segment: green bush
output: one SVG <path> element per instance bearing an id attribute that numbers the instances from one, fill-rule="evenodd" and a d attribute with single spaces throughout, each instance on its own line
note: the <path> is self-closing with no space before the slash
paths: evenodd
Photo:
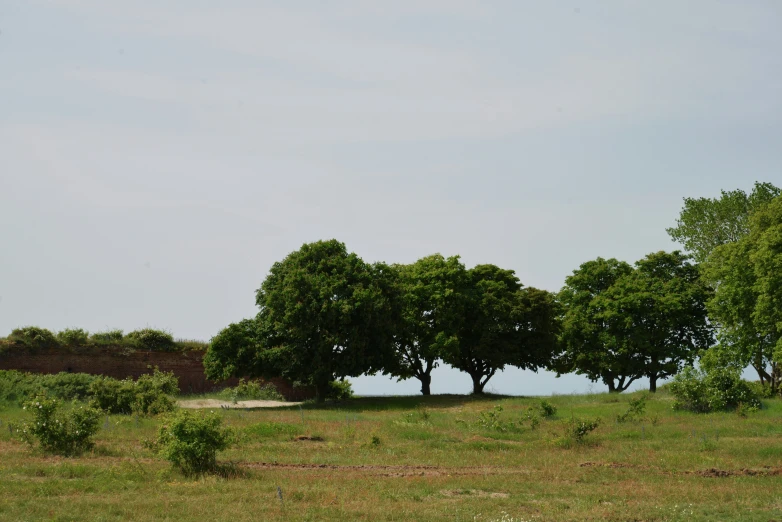
<path id="1" fill-rule="evenodd" d="M 99 344 L 118 344 L 122 342 L 124 338 L 123 331 L 118 329 L 110 330 L 102 332 L 98 332 L 94 333 L 90 336 L 90 340 L 94 343 Z"/>
<path id="2" fill-rule="evenodd" d="M 534 407 L 537 411 L 540 416 L 545 418 L 552 417 L 557 414 L 557 408 L 546 400 L 541 400 L 538 405 Z"/>
<path id="3" fill-rule="evenodd" d="M 701 413 L 716 411 L 722 411 L 735 408 L 741 403 L 748 408 L 760 408 L 761 404 L 759 398 L 750 385 L 740 378 L 740 372 L 734 368 L 714 368 L 707 372 L 696 370 L 690 367 L 686 367 L 678 374 L 674 378 L 670 385 L 671 392 L 675 399 L 673 407 L 680 410 L 686 410 Z"/>
<path id="4" fill-rule="evenodd" d="M 760 381 L 745 381 L 747 385 L 758 398 L 764 398 L 769 399 L 774 397 L 774 392 L 770 385 L 761 383 Z"/>
<path id="5" fill-rule="evenodd" d="M 222 419 L 213 412 L 206 413 L 184 410 L 180 410 L 166 420 L 159 430 L 157 440 L 150 445 L 163 457 L 186 475 L 198 475 L 215 471 L 217 467 L 216 457 L 218 452 L 227 449 L 235 437 L 230 429 L 222 427 Z"/>
<path id="6" fill-rule="evenodd" d="M 161 351 L 165 352 L 176 351 L 176 344 L 171 334 L 164 331 L 147 328 L 141 330 L 131 331 L 124 338 L 134 345 L 140 348 L 152 351 Z"/>
<path id="7" fill-rule="evenodd" d="M 647 398 L 645 394 L 635 399 L 630 399 L 628 409 L 624 412 L 618 415 L 616 419 L 618 423 L 628 422 L 638 420 L 642 418 L 645 411 Z"/>
<path id="8" fill-rule="evenodd" d="M 586 436 L 600 426 L 600 419 L 588 420 L 573 418 L 572 417 L 568 424 L 567 431 L 568 435 L 574 439 L 578 443 L 583 443 Z"/>
<path id="9" fill-rule="evenodd" d="M 351 384 L 348 380 L 336 380 L 330 382 L 326 398 L 331 400 L 338 401 L 349 399 L 354 396 Z"/>
<path id="10" fill-rule="evenodd" d="M 263 400 L 284 401 L 285 399 L 279 392 L 273 383 L 266 383 L 262 385 L 257 381 L 247 381 L 241 379 L 236 387 L 223 389 L 219 394 L 219 397 L 225 400 L 237 401 L 240 400 Z"/>
<path id="11" fill-rule="evenodd" d="M 33 326 L 14 329 L 8 337 L 8 340 L 12 341 L 30 348 L 38 348 L 38 349 L 55 347 L 59 346 L 58 338 L 50 330 Z"/>
<path id="12" fill-rule="evenodd" d="M 0 402 L 4 402 L 20 404 L 38 394 L 44 394 L 50 397 L 66 400 L 84 400 L 89 394 L 89 387 L 98 377 L 82 373 L 35 374 L 25 373 L 13 370 L 4 371 L 0 370 Z"/>
<path id="13" fill-rule="evenodd" d="M 68 456 L 78 455 L 92 448 L 94 444 L 92 437 L 97 433 L 99 426 L 100 412 L 92 408 L 82 406 L 76 407 L 66 412 L 60 412 L 60 401 L 44 396 L 39 396 L 25 404 L 24 408 L 32 413 L 33 421 L 22 425 L 17 430 L 22 439 L 32 445 L 37 441 L 43 451 L 47 453 Z"/>
<path id="14" fill-rule="evenodd" d="M 89 333 L 82 329 L 66 329 L 61 331 L 57 334 L 57 338 L 60 343 L 66 346 L 83 346 L 89 344 Z"/>
<path id="15" fill-rule="evenodd" d="M 156 367 L 152 375 L 147 374 L 140 376 L 136 382 L 131 379 L 118 380 L 107 377 L 99 377 L 90 385 L 89 394 L 91 398 L 90 405 L 108 413 L 117 414 L 129 414 L 134 413 L 152 415 L 172 411 L 175 407 L 175 403 L 170 396 L 178 393 L 178 380 L 172 372 L 160 372 Z"/>

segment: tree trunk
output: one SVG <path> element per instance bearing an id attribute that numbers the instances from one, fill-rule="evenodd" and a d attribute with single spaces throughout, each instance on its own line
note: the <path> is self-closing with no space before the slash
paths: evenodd
<path id="1" fill-rule="evenodd" d="M 649 376 L 650 381 L 649 390 L 651 393 L 655 393 L 657 388 L 657 383 L 658 377 L 656 374 L 654 375 Z"/>
<path id="2" fill-rule="evenodd" d="M 617 393 L 618 391 L 613 381 L 613 379 L 607 381 L 608 389 L 609 393 Z"/>
<path id="3" fill-rule="evenodd" d="M 486 382 L 481 383 L 481 379 L 482 375 L 480 374 L 475 375 L 470 373 L 473 383 L 473 394 L 483 394 L 483 390 Z"/>
<path id="4" fill-rule="evenodd" d="M 422 395 L 427 396 L 431 395 L 431 391 L 430 387 L 431 383 L 431 375 L 428 373 L 417 376 L 421 383 L 421 391 Z"/>
<path id="5" fill-rule="evenodd" d="M 315 385 L 315 401 L 320 404 L 324 403 L 329 390 L 329 382 L 328 381 L 324 382 L 317 382 Z"/>

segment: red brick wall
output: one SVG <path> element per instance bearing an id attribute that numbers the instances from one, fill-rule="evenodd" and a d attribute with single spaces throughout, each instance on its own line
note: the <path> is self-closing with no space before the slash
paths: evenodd
<path id="1" fill-rule="evenodd" d="M 162 371 L 171 371 L 178 377 L 180 389 L 183 393 L 200 393 L 212 391 L 235 385 L 238 379 L 216 382 L 208 381 L 205 376 L 202 362 L 203 352 L 178 352 L 174 353 L 139 351 L 123 354 L 116 349 L 92 349 L 90 354 L 70 353 L 56 349 L 39 351 L 34 353 L 17 352 L 13 350 L 0 354 L 0 370 L 17 370 L 26 372 L 52 374 L 61 372 L 84 373 L 107 376 L 122 379 L 128 377 L 136 378 L 142 374 L 151 372 L 148 366 L 156 366 Z M 287 400 L 304 400 L 314 397 L 313 391 L 305 388 L 295 388 L 285 379 L 275 378 L 270 380 Z"/>

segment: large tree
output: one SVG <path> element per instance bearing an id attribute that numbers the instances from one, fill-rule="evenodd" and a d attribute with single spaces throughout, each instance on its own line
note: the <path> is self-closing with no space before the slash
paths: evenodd
<path id="1" fill-rule="evenodd" d="M 619 278 L 606 293 L 606 306 L 603 315 L 606 321 L 608 331 L 625 339 L 634 354 L 641 357 L 641 371 L 649 380 L 651 393 L 656 391 L 657 381 L 678 373 L 684 365 L 691 365 L 699 354 L 713 344 L 712 327 L 707 320 L 706 303 L 713 293 L 701 279 L 698 267 L 689 262 L 689 257 L 677 251 L 672 253 L 660 252 L 652 253 L 636 263 L 635 270 Z"/>
<path id="2" fill-rule="evenodd" d="M 601 380 L 612 393 L 626 390 L 634 381 L 643 376 L 643 357 L 634 350 L 625 331 L 609 328 L 612 317 L 612 298 L 609 292 L 619 280 L 633 273 L 633 267 L 627 263 L 613 259 L 597 258 L 582 265 L 566 278 L 565 285 L 558 295 L 564 309 L 563 326 L 561 339 L 563 352 L 555 362 L 554 368 L 560 374 L 573 372 L 584 375 L 593 381 Z"/>
<path id="3" fill-rule="evenodd" d="M 431 374 L 448 345 L 456 342 L 456 327 L 459 317 L 458 313 L 467 272 L 457 256 L 445 258 L 438 253 L 421 259 L 410 265 L 396 266 L 401 302 L 401 321 L 395 335 L 396 364 L 388 368 L 388 372 L 402 379 L 415 378 L 421 382 L 422 395 L 431 395 Z"/>
<path id="4" fill-rule="evenodd" d="M 473 383 L 473 393 L 480 394 L 493 375 L 509 365 L 534 370 L 549 364 L 556 349 L 558 333 L 558 322 L 557 303 L 550 293 L 533 288 L 523 288 L 513 270 L 505 270 L 493 265 L 479 265 L 468 271 L 461 302 L 457 331 L 457 342 L 449 343 L 443 354 L 444 361 L 456 368 L 469 374 Z"/>
<path id="5" fill-rule="evenodd" d="M 756 182 L 750 195 L 741 190 L 721 191 L 721 198 L 684 198 L 684 206 L 677 221 L 677 226 L 667 229 L 668 234 L 687 249 L 698 263 L 704 262 L 715 248 L 721 245 L 735 242 L 746 236 L 749 230 L 749 215 L 765 207 L 771 200 L 780 195 L 780 189 L 772 184 Z"/>
<path id="6" fill-rule="evenodd" d="M 723 364 L 752 365 L 763 383 L 770 385 L 775 390 L 779 390 L 782 383 L 782 195 L 750 216 L 748 233 L 737 241 L 717 247 L 704 265 L 708 279 L 717 282 L 715 294 L 709 305 L 709 311 L 720 327 L 718 335 L 720 342 L 717 352 Z"/>
<path id="7" fill-rule="evenodd" d="M 335 379 L 381 371 L 392 358 L 393 333 L 399 321 L 398 300 L 389 267 L 381 264 L 369 265 L 335 239 L 306 244 L 273 266 L 255 297 L 260 310 L 255 322 L 242 322 L 223 331 L 213 341 L 206 361 L 214 367 L 208 370 L 211 375 L 280 376 L 314 386 L 317 400 L 324 400 L 330 382 Z"/>

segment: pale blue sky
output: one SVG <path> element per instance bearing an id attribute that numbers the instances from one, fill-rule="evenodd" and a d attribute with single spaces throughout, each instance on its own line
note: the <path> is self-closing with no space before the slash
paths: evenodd
<path id="1" fill-rule="evenodd" d="M 645 1 L 553 2 L 437 0 L 397 1 L 272 2 L 4 0 L 0 10 L 0 334 L 24 324 L 89 329 L 163 327 L 180 337 L 208 339 L 228 323 L 255 314 L 254 294 L 271 264 L 307 241 L 336 237 L 369 261 L 408 262 L 432 253 L 460 254 L 468 265 L 490 262 L 515 270 L 524 284 L 556 291 L 578 264 L 598 256 L 634 261 L 652 251 L 675 248 L 664 231 L 675 222 L 683 196 L 715 196 L 720 189 L 749 188 L 755 180 L 782 182 L 782 4 L 777 1 Z M 489 389 L 515 394 L 587 391 L 588 380 L 512 370 L 491 379 Z M 417 393 L 417 380 L 399 384 L 379 377 L 354 380 L 358 393 Z M 433 377 L 433 392 L 468 392 L 469 377 L 442 368 Z"/>

